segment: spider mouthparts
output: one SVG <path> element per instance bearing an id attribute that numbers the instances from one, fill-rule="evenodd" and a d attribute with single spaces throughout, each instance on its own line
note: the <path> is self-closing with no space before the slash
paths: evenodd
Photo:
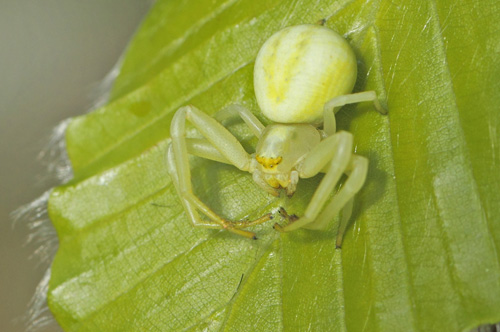
<path id="1" fill-rule="evenodd" d="M 276 222 L 273 226 L 273 230 L 274 229 L 280 232 L 283 232 L 283 227 L 277 223 Z"/>

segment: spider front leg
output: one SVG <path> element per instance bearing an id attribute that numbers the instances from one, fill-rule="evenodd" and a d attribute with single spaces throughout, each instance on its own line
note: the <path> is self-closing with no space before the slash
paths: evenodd
<path id="1" fill-rule="evenodd" d="M 352 154 L 352 134 L 345 132 L 339 132 L 327 138 L 319 143 L 305 158 L 303 164 L 298 168 L 300 177 L 305 178 L 311 177 L 322 171 L 326 173 L 319 186 L 315 192 L 303 216 L 296 219 L 291 217 L 289 224 L 285 226 L 275 225 L 275 229 L 284 232 L 291 231 L 303 227 L 314 229 L 325 229 L 336 214 L 345 207 L 343 214 L 348 220 L 342 220 L 342 224 L 339 230 L 337 241 L 337 247 L 341 245 L 343 233 L 347 224 L 352 206 L 349 202 L 360 189 L 366 178 L 367 166 L 367 159 Z M 342 188 L 325 207 L 325 205 L 330 195 L 335 189 L 338 182 L 343 173 L 349 174 L 348 179 Z"/>
<path id="2" fill-rule="evenodd" d="M 364 157 L 353 154 L 345 172 L 348 176 L 348 177 L 341 189 L 334 196 L 314 222 L 306 226 L 309 229 L 326 229 L 332 219 L 340 213 L 341 213 L 340 223 L 339 221 L 336 243 L 336 247 L 340 248 L 343 240 L 343 235 L 346 229 L 349 220 L 352 214 L 353 203 L 355 194 L 361 189 L 366 179 L 368 168 L 368 159 Z"/>
<path id="3" fill-rule="evenodd" d="M 227 129 L 214 119 L 192 106 L 187 106 L 179 109 L 174 116 L 171 125 L 171 131 L 172 143 L 168 150 L 167 165 L 177 191 L 189 218 L 195 226 L 200 226 L 210 228 L 222 228 L 239 235 L 249 238 L 255 238 L 255 233 L 240 229 L 242 228 L 261 223 L 271 219 L 271 213 L 262 217 L 252 221 L 231 222 L 220 217 L 198 198 L 194 194 L 192 188 L 190 167 L 188 159 L 188 151 L 206 158 L 225 162 L 233 165 L 243 171 L 249 171 L 250 163 L 250 157 L 237 140 Z M 192 123 L 196 129 L 200 132 L 215 149 L 209 147 L 207 143 L 199 140 L 186 140 L 185 133 L 186 120 Z M 204 221 L 199 217 L 199 212 L 210 218 L 209 222 Z"/>
<path id="4" fill-rule="evenodd" d="M 387 114 L 387 110 L 382 107 L 375 91 L 366 91 L 362 92 L 345 95 L 338 96 L 332 99 L 325 103 L 324 108 L 323 114 L 324 120 L 324 126 L 323 131 L 329 136 L 334 134 L 336 130 L 336 126 L 335 113 L 344 105 L 362 102 L 367 102 L 372 101 L 377 111 L 382 114 Z"/>
<path id="5" fill-rule="evenodd" d="M 226 107 L 220 111 L 214 116 L 217 120 L 221 122 L 235 115 L 239 115 L 239 116 L 245 123 L 256 137 L 259 139 L 265 127 L 248 109 L 240 105 L 233 104 Z"/>

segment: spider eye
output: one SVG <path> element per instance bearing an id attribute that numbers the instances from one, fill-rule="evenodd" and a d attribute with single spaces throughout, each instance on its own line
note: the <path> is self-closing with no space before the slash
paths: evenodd
<path id="1" fill-rule="evenodd" d="M 282 158 L 282 157 L 273 158 L 271 157 L 266 157 L 258 156 L 257 154 L 256 158 L 259 163 L 265 168 L 268 169 L 272 169 L 274 168 L 281 162 Z"/>

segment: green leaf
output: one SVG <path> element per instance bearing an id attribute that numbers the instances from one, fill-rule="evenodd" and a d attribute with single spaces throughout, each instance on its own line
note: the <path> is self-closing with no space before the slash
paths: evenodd
<path id="1" fill-rule="evenodd" d="M 67 131 L 67 150 L 76 174 L 73 181 L 54 190 L 49 201 L 49 212 L 60 238 L 60 247 L 53 264 L 48 303 L 57 320 L 68 331 L 206 330 L 211 331 L 460 331 L 500 320 L 500 116 L 498 112 L 500 103 L 500 10 L 497 1 L 367 1 L 189 0 L 183 1 L 158 1 L 130 45 L 108 106 L 73 120 Z M 368 181 L 356 199 L 353 220 L 347 231 L 342 249 L 335 249 L 335 233 L 299 230 L 285 235 L 274 231 L 270 222 L 254 228 L 261 238 L 255 242 L 222 231 L 193 228 L 187 220 L 165 168 L 164 159 L 172 116 L 178 107 L 191 103 L 211 115 L 232 102 L 246 105 L 262 120 L 253 96 L 252 65 L 259 47 L 271 34 L 286 26 L 321 21 L 350 40 L 359 60 L 359 75 L 355 91 L 376 90 L 390 109 L 386 117 L 375 112 L 370 104 L 346 107 L 337 114 L 338 127 L 354 133 L 356 153 L 370 158 Z M 321 177 L 301 181 L 293 199 L 271 197 L 255 185 L 250 176 L 228 165 L 192 158 L 194 191 L 217 212 L 230 219 L 259 216 L 280 206 L 301 215 Z M 228 126 L 250 152 L 256 142 L 237 120 Z"/>

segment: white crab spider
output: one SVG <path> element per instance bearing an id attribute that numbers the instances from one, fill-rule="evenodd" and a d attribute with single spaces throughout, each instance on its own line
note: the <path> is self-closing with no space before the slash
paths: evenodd
<path id="1" fill-rule="evenodd" d="M 168 149 L 168 169 L 187 214 L 193 225 L 211 228 L 221 228 L 249 238 L 256 238 L 255 233 L 241 229 L 273 219 L 271 213 L 251 221 L 231 221 L 221 218 L 193 194 L 188 154 L 229 164 L 253 174 L 253 178 L 257 184 L 272 195 L 278 196 L 281 188 L 290 196 L 295 192 L 299 178 L 310 178 L 321 172 L 326 173 L 302 217 L 289 216 L 282 208 L 281 213 L 288 221 L 286 226 L 274 225 L 275 229 L 285 232 L 304 227 L 311 229 L 325 229 L 333 217 L 343 210 L 337 237 L 337 247 L 341 245 L 343 234 L 351 214 L 354 196 L 364 184 L 368 166 L 368 159 L 352 153 L 353 135 L 344 131 L 336 132 L 335 112 L 343 105 L 361 102 L 371 101 L 380 113 L 385 114 L 374 91 L 351 94 L 357 75 L 356 58 L 350 46 L 340 35 L 325 27 L 318 25 L 300 25 L 283 29 L 273 35 L 264 43 L 257 56 L 254 69 L 254 87 L 257 101 L 264 115 L 276 123 L 265 126 L 247 109 L 235 104 L 223 110 L 222 117 L 237 113 L 259 140 L 255 153 L 249 155 L 237 140 L 221 123 L 192 106 L 181 107 L 175 114 L 171 124 L 172 142 Z M 185 125 L 187 119 L 206 139 L 190 139 L 185 137 Z M 344 172 L 348 177 L 341 189 L 327 202 Z M 205 215 L 209 220 L 201 219 L 199 213 Z M 317 128 L 323 123 L 322 129 Z"/>

